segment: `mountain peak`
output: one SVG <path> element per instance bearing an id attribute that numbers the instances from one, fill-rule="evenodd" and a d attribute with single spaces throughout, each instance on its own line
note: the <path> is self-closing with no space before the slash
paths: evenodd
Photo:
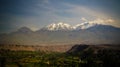
<path id="1" fill-rule="evenodd" d="M 53 31 L 64 30 L 64 31 L 68 30 L 72 30 L 73 29 L 71 25 L 70 25 L 66 23 L 60 22 L 58 23 L 53 23 L 43 28 L 45 30 Z"/>
<path id="2" fill-rule="evenodd" d="M 24 33 L 29 33 L 33 31 L 27 27 L 21 27 L 21 28 L 17 30 L 17 32 Z"/>
<path id="3" fill-rule="evenodd" d="M 56 24 L 66 24 L 63 22 L 59 22 Z"/>

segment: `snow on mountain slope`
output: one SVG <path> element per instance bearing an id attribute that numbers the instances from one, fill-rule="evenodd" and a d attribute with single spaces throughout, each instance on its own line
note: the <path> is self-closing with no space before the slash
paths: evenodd
<path id="1" fill-rule="evenodd" d="M 59 30 L 64 31 L 66 31 L 79 30 L 87 29 L 91 27 L 93 27 L 99 25 L 104 25 L 102 24 L 95 23 L 85 22 L 81 23 L 74 26 L 71 25 L 66 23 L 60 22 L 58 23 L 53 23 L 47 26 L 42 28 L 41 30 L 45 30 L 54 31 L 59 31 L 57 30 L 61 31 Z"/>
<path id="2" fill-rule="evenodd" d="M 57 24 L 53 23 L 43 28 L 45 30 L 53 31 L 62 30 L 66 31 L 67 30 L 73 30 L 73 27 L 70 25 L 66 23 L 61 22 L 57 23 L 55 23 Z"/>
<path id="3" fill-rule="evenodd" d="M 94 26 L 98 24 L 97 23 L 93 23 L 85 22 L 84 23 L 78 24 L 72 27 L 76 30 L 82 29 L 86 29 Z"/>

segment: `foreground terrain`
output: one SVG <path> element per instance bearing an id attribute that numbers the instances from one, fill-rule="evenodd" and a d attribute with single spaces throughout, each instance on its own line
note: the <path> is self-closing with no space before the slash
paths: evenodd
<path id="1" fill-rule="evenodd" d="M 17 45 L 15 46 L 14 44 L 14 48 L 17 48 L 17 49 L 10 49 L 12 45 L 8 47 L 8 45 L 6 46 L 1 45 L 0 48 L 0 67 L 66 67 L 98 67 L 119 67 L 120 65 L 120 49 L 120 45 L 71 45 L 67 46 L 66 45 L 64 49 L 63 46 L 64 45 L 60 46 L 60 44 L 57 48 L 57 46 L 48 46 L 47 48 L 45 47 L 47 46 L 39 46 L 39 48 L 39 50 L 33 50 L 33 48 L 32 47 L 36 48 L 34 47 L 36 46 L 24 46 Z M 50 51 L 53 50 L 49 48 L 52 48 L 55 47 L 54 50 L 54 51 Z M 25 49 L 26 47 L 26 50 L 22 50 L 21 47 Z M 60 49 L 55 51 L 56 48 L 57 50 L 59 47 Z M 65 49 L 63 50 L 65 51 L 59 51 L 61 50 Z M 38 47 L 37 45 L 36 47 L 37 49 Z M 41 50 L 40 49 L 42 48 L 44 48 Z M 18 48 L 19 48 L 19 50 L 17 50 Z"/>

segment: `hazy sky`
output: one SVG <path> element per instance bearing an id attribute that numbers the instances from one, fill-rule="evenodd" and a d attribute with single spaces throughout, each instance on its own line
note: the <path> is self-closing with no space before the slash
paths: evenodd
<path id="1" fill-rule="evenodd" d="M 120 0 L 0 0 L 0 33 L 13 31 L 21 27 L 26 26 L 32 29 L 32 30 L 36 30 L 39 29 L 44 26 L 53 23 L 64 22 L 73 25 L 84 22 L 91 22 L 103 24 L 107 24 L 115 26 L 120 27 L 120 4 Z"/>

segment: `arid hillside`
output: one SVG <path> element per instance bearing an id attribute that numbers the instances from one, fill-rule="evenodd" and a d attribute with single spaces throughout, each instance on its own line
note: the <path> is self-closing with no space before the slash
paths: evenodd
<path id="1" fill-rule="evenodd" d="M 20 51 L 36 51 L 51 52 L 69 52 L 72 53 L 70 52 L 75 53 L 82 51 L 86 51 L 90 49 L 94 50 L 96 52 L 100 50 L 107 49 L 115 49 L 119 50 L 120 46 L 120 45 L 89 45 L 81 44 L 78 44 L 74 45 L 50 45 L 48 46 L 44 45 L 38 46 L 40 45 L 0 45 L 0 50 L 5 50 Z"/>
<path id="2" fill-rule="evenodd" d="M 65 52 L 72 48 L 73 45 L 54 45 L 46 46 L 42 46 L 34 45 L 36 46 L 30 45 L 0 45 L 0 49 L 10 50 L 17 51 L 37 51 L 50 52 Z"/>

